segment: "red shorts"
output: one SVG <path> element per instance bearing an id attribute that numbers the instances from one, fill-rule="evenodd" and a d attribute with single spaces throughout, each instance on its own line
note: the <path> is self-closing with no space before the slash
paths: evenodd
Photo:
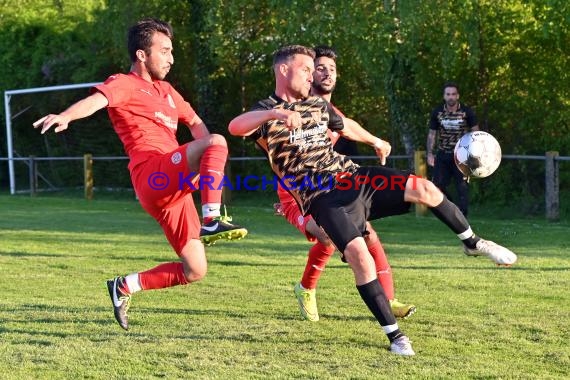
<path id="1" fill-rule="evenodd" d="M 201 223 L 192 198 L 193 189 L 187 184 L 191 180 L 196 181 L 199 177 L 197 173 L 190 178 L 191 173 L 186 160 L 186 144 L 169 153 L 149 157 L 145 162 L 136 166 L 131 172 L 131 179 L 138 198 L 142 206 L 161 226 L 169 242 L 179 256 L 187 243 L 192 239 L 199 239 Z"/>
<path id="2" fill-rule="evenodd" d="M 292 196 L 285 191 L 278 191 L 278 195 L 281 203 L 281 209 L 283 214 L 289 223 L 295 227 L 306 237 L 308 241 L 312 242 L 316 242 L 317 239 L 313 235 L 306 231 L 306 224 L 313 218 L 309 215 L 303 216 L 296 202 Z"/>

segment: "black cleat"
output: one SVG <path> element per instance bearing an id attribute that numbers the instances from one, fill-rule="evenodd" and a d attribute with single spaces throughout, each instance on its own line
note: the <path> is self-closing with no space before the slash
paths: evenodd
<path id="1" fill-rule="evenodd" d="M 239 240 L 246 236 L 248 232 L 247 229 L 237 225 L 231 224 L 231 217 L 223 216 L 225 217 L 216 217 L 209 223 L 202 226 L 200 232 L 200 239 L 202 243 L 208 246 L 212 245 L 218 240 L 222 239 L 233 240 Z"/>
<path id="2" fill-rule="evenodd" d="M 123 287 L 124 279 L 123 277 L 114 277 L 116 278 L 107 281 L 107 286 L 111 300 L 113 304 L 115 318 L 119 324 L 123 329 L 128 330 L 128 319 L 127 312 L 129 308 L 131 296 L 128 294 L 121 291 L 120 288 Z"/>

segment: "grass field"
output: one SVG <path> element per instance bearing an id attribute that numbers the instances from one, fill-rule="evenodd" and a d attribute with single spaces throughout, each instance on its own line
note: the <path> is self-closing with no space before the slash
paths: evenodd
<path id="1" fill-rule="evenodd" d="M 399 325 L 412 339 L 417 355 L 409 359 L 388 353 L 388 341 L 358 296 L 349 268 L 335 256 L 322 277 L 318 294 L 321 321 L 315 324 L 301 320 L 292 288 L 302 273 L 309 244 L 284 220 L 273 215 L 272 198 L 242 199 L 235 197 L 229 210 L 235 221 L 248 227 L 250 235 L 240 242 L 223 242 L 207 249 L 209 273 L 203 281 L 188 286 L 135 294 L 130 314 L 130 331 L 122 331 L 114 320 L 104 280 L 115 275 L 143 270 L 176 258 L 157 225 L 133 199 L 86 201 L 78 198 L 9 196 L 0 194 L 0 379 L 57 379 L 80 378 L 100 379 L 151 378 L 234 379 L 356 379 L 391 378 L 561 379 L 570 377 L 570 289 L 569 222 L 549 223 L 541 219 L 504 220 L 475 210 L 471 222 L 477 233 L 508 246 L 519 254 L 519 263 L 511 269 L 497 268 L 488 259 L 464 257 L 457 239 L 433 217 L 417 218 L 411 214 L 374 223 L 383 241 L 394 272 L 397 298 L 418 305 L 417 314 Z"/>

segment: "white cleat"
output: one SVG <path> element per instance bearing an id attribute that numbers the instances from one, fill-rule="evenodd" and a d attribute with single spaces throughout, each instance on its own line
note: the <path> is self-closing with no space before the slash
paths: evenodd
<path id="1" fill-rule="evenodd" d="M 407 356 L 414 356 L 415 354 L 410 341 L 407 336 L 402 336 L 394 340 L 390 345 L 390 352 L 398 355 Z"/>
<path id="2" fill-rule="evenodd" d="M 506 248 L 493 242 L 488 240 L 480 239 L 476 244 L 476 249 L 471 249 L 464 245 L 464 253 L 468 256 L 486 256 L 494 262 L 499 266 L 510 266 L 514 264 L 517 260 L 517 256 L 513 252 Z"/>

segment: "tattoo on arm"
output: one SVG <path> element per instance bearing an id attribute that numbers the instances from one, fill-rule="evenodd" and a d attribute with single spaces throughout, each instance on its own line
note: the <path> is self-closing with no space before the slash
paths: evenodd
<path id="1" fill-rule="evenodd" d="M 435 134 L 431 129 L 429 133 L 428 132 L 427 143 L 427 153 L 432 153 L 434 148 L 435 140 Z"/>

